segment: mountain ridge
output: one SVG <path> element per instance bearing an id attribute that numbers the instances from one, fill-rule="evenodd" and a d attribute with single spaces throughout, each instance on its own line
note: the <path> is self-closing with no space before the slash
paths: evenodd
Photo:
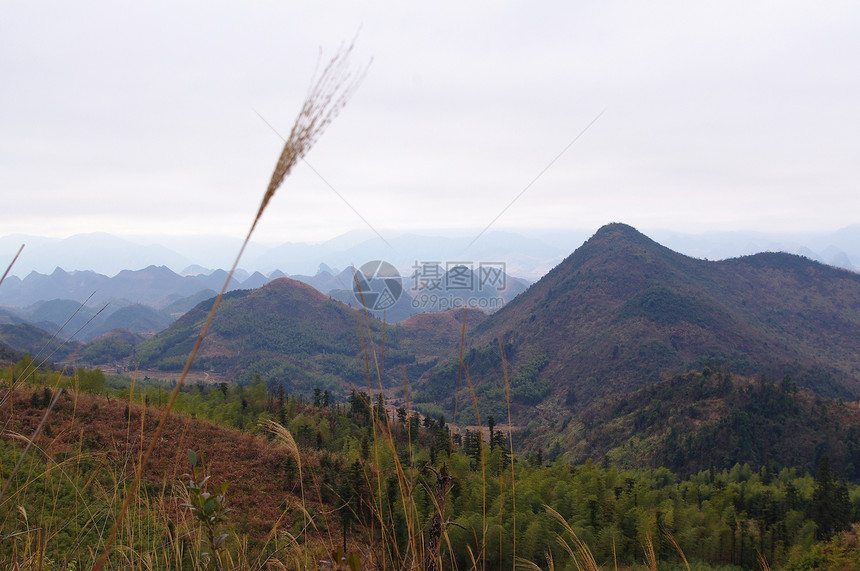
<path id="1" fill-rule="evenodd" d="M 531 381 L 541 389 L 540 401 L 587 403 L 611 392 L 627 392 L 661 379 L 664 373 L 679 373 L 709 360 L 720 360 L 738 373 L 779 375 L 792 371 L 801 386 L 812 387 L 826 396 L 854 397 L 860 388 L 860 359 L 855 350 L 860 344 L 860 275 L 789 254 L 767 253 L 716 262 L 696 259 L 674 252 L 627 225 L 616 223 L 605 226 L 529 289 L 473 329 L 471 343 L 475 357 L 472 375 L 477 385 L 497 383 L 502 374 L 498 343 L 501 339 L 514 376 L 544 356 L 548 362 Z M 428 372 L 419 385 L 433 401 L 446 392 L 438 387 L 450 382 L 454 356 L 447 366 Z M 522 410 L 530 402 L 515 402 L 515 410 Z"/>

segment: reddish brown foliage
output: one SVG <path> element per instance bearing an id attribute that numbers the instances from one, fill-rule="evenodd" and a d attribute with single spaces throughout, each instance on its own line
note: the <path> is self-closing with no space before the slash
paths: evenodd
<path id="1" fill-rule="evenodd" d="M 144 484 L 158 485 L 164 492 L 162 506 L 174 518 L 179 517 L 178 499 L 172 489 L 188 469 L 187 449 L 204 453 L 208 471 L 216 487 L 226 480 L 230 484 L 227 496 L 236 521 L 242 521 L 242 530 L 256 535 L 270 531 L 286 509 L 301 505 L 298 481 L 289 479 L 286 468 L 287 451 L 283 445 L 259 436 L 227 429 L 210 423 L 187 417 L 173 415 L 168 420 L 161 439 L 143 475 Z M 63 396 L 49 416 L 48 428 L 36 439 L 39 448 L 53 458 L 82 451 L 105 455 L 118 468 L 128 462 L 124 469 L 125 477 L 131 478 L 142 449 L 148 444 L 150 436 L 154 431 L 161 411 L 153 407 L 131 406 L 128 421 L 124 412 L 128 402 L 85 394 Z M 26 436 L 31 435 L 45 412 L 30 405 L 30 391 L 18 390 L 14 396 L 14 410 L 4 434 L 16 433 Z M 10 418 L 10 402 L 0 408 L 0 417 Z M 292 524 L 288 517 L 281 524 Z"/>

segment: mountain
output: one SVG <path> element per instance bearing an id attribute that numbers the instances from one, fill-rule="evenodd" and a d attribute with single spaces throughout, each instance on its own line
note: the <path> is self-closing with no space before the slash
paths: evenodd
<path id="1" fill-rule="evenodd" d="M 463 336 L 463 320 L 465 314 L 467 335 L 475 326 L 487 318 L 487 314 L 477 309 L 454 309 L 443 312 L 425 313 L 416 314 L 398 323 L 394 330 L 399 348 L 409 357 L 407 371 L 409 379 L 416 379 L 447 356 L 459 350 Z"/>
<path id="2" fill-rule="evenodd" d="M 248 381 L 258 374 L 268 381 L 282 382 L 288 390 L 301 390 L 307 392 L 316 387 L 342 390 L 346 384 L 366 386 L 361 319 L 359 312 L 322 294 L 307 284 L 288 278 L 279 278 L 256 290 L 238 290 L 225 295 L 195 362 L 195 368 L 225 374 L 238 381 Z M 136 347 L 136 358 L 142 367 L 169 370 L 181 369 L 198 335 L 214 300 L 210 299 L 198 305 L 166 329 Z M 377 346 L 381 346 L 381 323 L 371 317 L 370 324 Z M 393 347 L 386 354 L 386 360 L 400 361 L 399 351 Z"/>
<path id="3" fill-rule="evenodd" d="M 175 320 L 200 303 L 206 300 L 217 296 L 217 292 L 212 289 L 204 289 L 190 296 L 178 299 L 163 307 L 161 311 Z"/>
<path id="4" fill-rule="evenodd" d="M 77 341 L 64 341 L 53 336 L 44 330 L 27 323 L 20 324 L 0 324 L 0 344 L 11 350 L 21 353 L 29 353 L 38 364 L 44 361 L 50 363 L 64 361 L 76 352 L 81 346 Z"/>
<path id="5" fill-rule="evenodd" d="M 312 286 L 321 292 L 327 293 L 333 290 L 352 290 L 354 283 L 354 268 L 350 266 L 337 273 L 333 273 L 332 270 L 323 264 L 317 273 L 312 276 L 308 275 L 296 275 L 288 276 L 293 279 L 301 281 Z"/>
<path id="6" fill-rule="evenodd" d="M 242 289 L 256 289 L 263 286 L 271 280 L 259 272 L 255 272 L 241 282 Z"/>
<path id="7" fill-rule="evenodd" d="M 4 307 L 0 307 L 0 324 L 12 324 L 27 323 L 29 318 L 24 310 L 18 308 Z"/>
<path id="8" fill-rule="evenodd" d="M 662 244 L 690 256 L 715 260 L 744 256 L 765 251 L 779 251 L 802 255 L 823 263 L 855 271 L 860 271 L 860 225 L 854 225 L 832 232 L 804 233 L 792 232 L 770 233 L 750 231 L 713 231 L 695 235 L 661 230 L 654 231 L 648 234 Z"/>
<path id="9" fill-rule="evenodd" d="M 530 282 L 506 274 L 504 264 L 448 264 L 445 268 L 435 262 L 415 266 L 411 275 L 400 277 L 402 290 L 396 302 L 384 310 L 369 310 L 373 316 L 391 323 L 399 323 L 413 315 L 431 312 L 443 312 L 458 308 L 476 309 L 491 314 L 528 288 Z M 362 304 L 354 292 L 355 281 L 353 268 L 349 267 L 337 276 L 334 283 L 346 286 L 325 290 L 327 273 L 321 272 L 315 279 L 306 281 L 321 291 L 328 291 L 328 295 L 352 307 L 361 308 Z M 360 281 L 369 292 L 375 286 Z M 304 276 L 293 276 L 297 279 L 305 280 Z"/>
<path id="10" fill-rule="evenodd" d="M 367 362 L 373 363 L 370 340 L 361 331 L 373 330 L 373 346 L 384 362 L 383 383 L 401 386 L 405 369 L 408 379 L 414 380 L 460 345 L 462 310 L 416 315 L 397 325 L 386 325 L 365 312 L 350 307 L 297 280 L 279 278 L 256 290 L 238 290 L 225 295 L 195 362 L 195 368 L 224 375 L 241 382 L 250 381 L 257 373 L 268 382 L 282 382 L 289 391 L 309 391 L 316 387 L 341 392 L 351 387 L 367 387 Z M 135 347 L 135 359 L 141 367 L 173 371 L 181 369 L 213 302 L 212 298 L 201 303 L 164 330 Z M 468 320 L 470 328 L 487 317 L 482 311 L 468 310 Z M 371 375 L 375 386 L 377 382 L 376 374 Z"/>
<path id="11" fill-rule="evenodd" d="M 210 274 L 213 270 L 204 267 L 197 264 L 193 264 L 186 267 L 182 270 L 176 273 L 182 276 L 196 276 L 201 274 L 206 275 Z"/>
<path id="12" fill-rule="evenodd" d="M 383 230 L 384 240 L 370 231 L 352 231 L 318 244 L 288 243 L 275 246 L 251 242 L 246 249 L 243 261 L 244 268 L 268 274 L 278 267 L 292 274 L 312 275 L 319 272 L 320 264 L 341 268 L 377 259 L 389 261 L 407 275 L 413 265 L 434 261 L 438 263 L 464 261 L 492 263 L 504 262 L 507 273 L 537 280 L 592 233 L 586 230 L 553 230 L 523 229 L 516 232 L 493 230 L 479 236 L 479 229 L 436 235 Z M 19 235 L 0 236 L 0 259 L 10 260 L 23 242 L 26 246 L 7 280 L 33 272 L 48 273 L 58 266 L 68 272 L 89 270 L 112 276 L 124 269 L 138 269 L 150 266 L 166 266 L 183 275 L 209 274 L 208 268 L 229 267 L 242 239 L 216 236 L 149 236 L 126 239 L 102 233 L 91 233 L 59 239 Z M 648 234 L 663 244 L 693 257 L 723 259 L 769 250 L 803 253 L 828 264 L 860 272 L 860 224 L 830 232 L 782 232 L 728 231 L 693 234 L 656 229 Z M 235 278 L 240 282 L 247 278 L 241 269 Z"/>
<path id="13" fill-rule="evenodd" d="M 583 407 L 609 394 L 629 392 L 660 380 L 664 374 L 689 370 L 714 359 L 738 374 L 762 373 L 777 379 L 789 372 L 799 385 L 828 396 L 855 397 L 860 384 L 860 275 L 789 254 L 764 253 L 716 262 L 689 258 L 660 245 L 628 225 L 612 224 L 605 226 L 553 270 L 473 330 L 466 358 L 479 397 L 496 404 L 497 412 L 503 412 L 504 392 L 498 340 L 502 340 L 510 370 L 514 410 L 524 414 L 536 405 Z M 417 399 L 443 403 L 453 410 L 455 398 L 451 390 L 458 367 L 454 359 L 429 371 L 418 385 Z"/>
<path id="14" fill-rule="evenodd" d="M 0 343 L 0 366 L 4 367 L 12 364 L 18 361 L 22 356 L 22 354 L 11 347 L 1 342 Z"/>
<path id="15" fill-rule="evenodd" d="M 86 343 L 79 355 L 82 362 L 91 366 L 106 365 L 111 365 L 124 362 L 134 352 L 134 347 L 146 339 L 143 335 L 123 329 L 113 329 Z"/>
<path id="16" fill-rule="evenodd" d="M 68 272 L 58 267 L 51 274 L 41 274 L 33 271 L 17 283 L 4 283 L 0 290 L 0 303 L 11 306 L 24 307 L 43 301 L 58 299 L 70 300 L 82 303 L 89 298 L 93 305 L 109 299 L 109 295 L 97 294 L 110 283 L 110 277 L 91 271 L 78 271 Z"/>
<path id="17" fill-rule="evenodd" d="M 505 264 L 500 263 L 492 264 L 482 262 L 478 264 L 446 264 L 445 268 L 436 264 L 422 264 L 415 269 L 404 285 L 413 300 L 414 313 L 444 311 L 451 309 L 465 307 L 473 309 L 480 309 L 488 313 L 493 313 L 528 288 L 529 282 L 505 274 Z"/>
<path id="18" fill-rule="evenodd" d="M 329 296 L 357 310 L 366 311 L 375 318 L 391 324 L 399 323 L 411 316 L 415 315 L 418 311 L 413 304 L 413 300 L 408 291 L 404 291 L 393 305 L 382 310 L 374 310 L 364 307 L 359 299 L 356 298 L 356 292 L 352 289 L 333 289 L 328 292 Z"/>
<path id="19" fill-rule="evenodd" d="M 54 300 L 39 302 L 28 308 L 25 314 L 28 322 L 48 331 L 57 332 L 57 336 L 62 339 L 67 339 L 74 335 L 78 341 L 90 338 L 87 334 L 95 328 L 100 327 L 105 317 L 104 313 L 100 314 L 95 310 L 75 301 L 63 299 L 54 299 Z"/>
<path id="20" fill-rule="evenodd" d="M 133 304 L 128 306 L 118 309 L 107 317 L 100 323 L 88 331 L 82 340 L 90 340 L 112 330 L 123 330 L 134 333 L 156 333 L 167 327 L 175 320 L 167 314 L 141 304 Z"/>

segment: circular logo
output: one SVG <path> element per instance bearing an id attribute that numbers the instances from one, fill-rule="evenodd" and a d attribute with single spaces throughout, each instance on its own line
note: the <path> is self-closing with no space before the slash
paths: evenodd
<path id="1" fill-rule="evenodd" d="M 384 310 L 394 305 L 400 297 L 403 290 L 401 276 L 395 267 L 386 261 L 375 260 L 366 263 L 356 270 L 354 278 L 353 289 L 356 300 L 370 310 Z"/>

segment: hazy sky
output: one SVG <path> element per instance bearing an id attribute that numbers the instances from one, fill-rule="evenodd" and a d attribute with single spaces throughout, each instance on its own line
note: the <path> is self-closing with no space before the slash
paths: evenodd
<path id="1" fill-rule="evenodd" d="M 860 6 L 855 2 L 521 2 L 343 2 L 5 2 L 0 19 L 0 185 L 3 207 L 0 235 L 19 233 L 63 236 L 96 230 L 118 234 L 245 234 L 283 143 L 254 111 L 287 134 L 317 65 L 358 34 L 352 62 L 358 67 L 373 59 L 363 86 L 306 159 L 368 222 L 384 234 L 387 229 L 485 228 L 602 110 L 604 115 L 497 221 L 496 228 L 594 228 L 611 221 L 683 231 L 724 229 L 825 230 L 860 223 Z M 367 226 L 305 165 L 300 165 L 269 207 L 256 237 L 265 241 L 313 241 Z"/>

